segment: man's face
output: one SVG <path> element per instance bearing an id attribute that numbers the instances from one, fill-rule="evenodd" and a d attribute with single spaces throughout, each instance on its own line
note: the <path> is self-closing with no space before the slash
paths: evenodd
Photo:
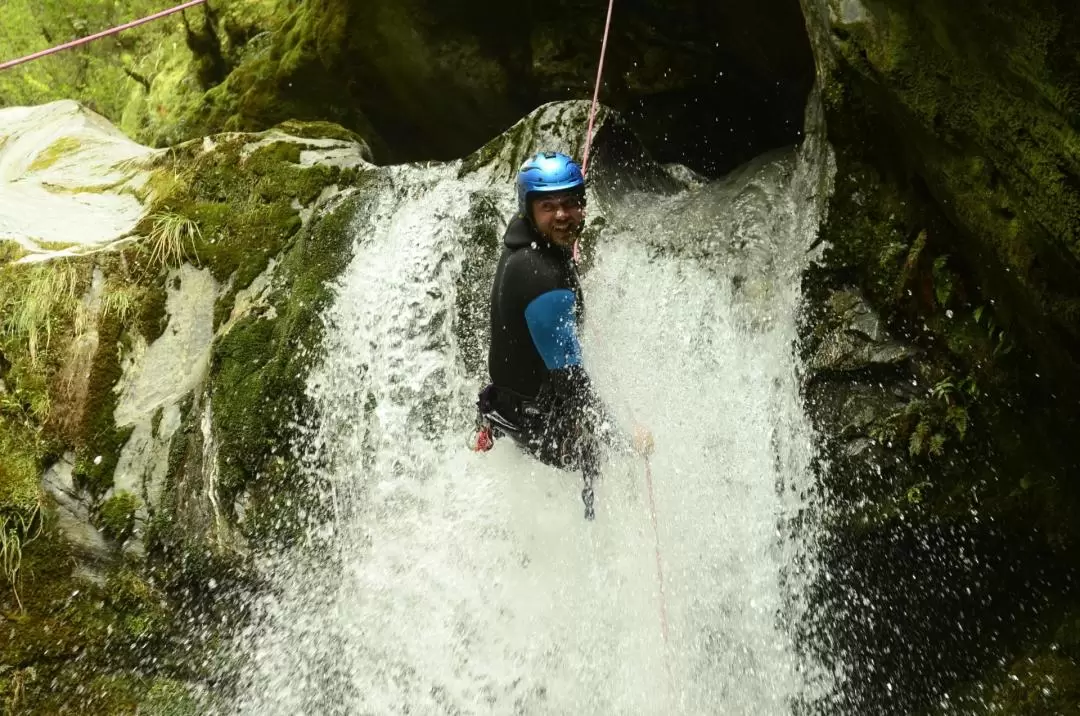
<path id="1" fill-rule="evenodd" d="M 533 220 L 540 234 L 556 245 L 564 248 L 571 246 L 583 227 L 584 217 L 584 201 L 580 194 L 572 193 L 559 193 L 537 198 L 530 204 Z"/>

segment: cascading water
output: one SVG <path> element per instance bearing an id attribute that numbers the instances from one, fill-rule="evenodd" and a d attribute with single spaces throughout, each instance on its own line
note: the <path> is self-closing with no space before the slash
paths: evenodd
<path id="1" fill-rule="evenodd" d="M 465 259 L 478 251 L 469 232 L 469 192 L 499 190 L 498 213 L 511 215 L 511 189 L 480 172 L 458 180 L 457 164 L 386 169 L 389 185 L 354 222 L 358 248 L 327 319 L 326 360 L 310 378 L 309 391 L 319 410 L 306 461 L 318 467 L 334 516 L 310 547 L 267 561 L 267 577 L 273 588 L 254 605 L 255 618 L 234 647 L 244 655 L 239 694 L 228 712 L 251 714 L 551 714 L 788 714 L 808 690 L 821 686 L 812 663 L 800 657 L 786 625 L 799 609 L 799 570 L 809 546 L 785 526 L 800 506 L 797 496 L 807 482 L 813 439 L 800 406 L 795 350 L 800 276 L 819 218 L 813 189 L 828 171 L 821 147 L 809 139 L 800 151 L 761 160 L 726 180 L 665 197 L 636 193 L 605 209 L 607 224 L 583 283 L 586 297 L 585 359 L 605 399 L 627 426 L 636 419 L 654 431 L 658 448 L 651 462 L 665 584 L 661 597 L 641 458 L 612 456 L 597 487 L 597 521 L 582 520 L 580 476 L 541 466 L 502 441 L 487 455 L 469 451 L 474 396 L 484 377 L 469 370 L 465 344 L 486 332 L 486 325 L 462 325 Z M 671 635 L 664 643 L 660 598 L 665 600 Z"/>

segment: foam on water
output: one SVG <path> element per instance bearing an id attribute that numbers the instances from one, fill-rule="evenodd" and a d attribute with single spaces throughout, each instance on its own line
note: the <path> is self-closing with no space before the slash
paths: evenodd
<path id="1" fill-rule="evenodd" d="M 255 619 L 236 644 L 245 657 L 239 696 L 229 711 L 254 714 L 557 714 L 784 714 L 814 679 L 794 648 L 785 616 L 800 608 L 792 564 L 809 546 L 783 527 L 807 478 L 813 440 L 799 400 L 794 342 L 801 270 L 818 218 L 807 196 L 806 177 L 823 169 L 805 156 L 787 155 L 760 162 L 739 176 L 673 197 L 636 196 L 608 212 L 609 225 L 586 278 L 585 359 L 603 395 L 626 426 L 638 419 L 654 431 L 658 448 L 651 462 L 670 638 L 663 641 L 654 539 L 641 459 L 611 458 L 597 487 L 597 521 L 583 521 L 579 476 L 538 465 L 501 440 L 487 455 L 468 451 L 474 395 L 484 376 L 470 375 L 461 356 L 458 293 L 468 242 L 464 185 L 450 166 L 393 168 L 394 184 L 355 224 L 358 249 L 327 318 L 327 360 L 310 378 L 309 391 L 318 406 L 318 430 L 305 448 L 322 470 L 336 517 L 322 529 L 321 549 L 305 549 L 267 561 L 270 590 L 253 606 Z M 511 212 L 509 187 L 500 209 Z"/>

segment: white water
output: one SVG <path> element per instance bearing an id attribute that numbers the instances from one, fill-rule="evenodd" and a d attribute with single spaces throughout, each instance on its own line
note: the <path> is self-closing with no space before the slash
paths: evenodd
<path id="1" fill-rule="evenodd" d="M 579 477 L 541 466 L 501 441 L 488 455 L 468 451 L 474 394 L 483 377 L 466 375 L 455 331 L 455 294 L 468 242 L 462 227 L 470 187 L 453 178 L 455 167 L 393 168 L 395 186 L 355 223 L 359 246 L 328 317 L 328 360 L 312 377 L 309 388 L 319 407 L 320 423 L 308 451 L 324 459 L 337 517 L 321 536 L 333 549 L 284 555 L 266 566 L 275 592 L 256 605 L 257 619 L 237 643 L 247 658 L 235 714 L 782 714 L 817 681 L 811 665 L 797 658 L 785 620 L 799 609 L 798 574 L 781 576 L 808 547 L 781 528 L 807 475 L 813 440 L 801 409 L 793 345 L 799 297 L 798 277 L 818 220 L 807 187 L 824 168 L 804 158 L 786 157 L 734 179 L 672 198 L 634 196 L 608 212 L 609 225 L 584 284 L 588 309 L 584 342 L 586 362 L 606 399 L 627 425 L 635 417 L 653 429 L 658 447 L 652 461 L 670 638 L 663 642 L 653 534 L 641 460 L 612 458 L 597 489 L 597 521 L 583 521 Z"/>

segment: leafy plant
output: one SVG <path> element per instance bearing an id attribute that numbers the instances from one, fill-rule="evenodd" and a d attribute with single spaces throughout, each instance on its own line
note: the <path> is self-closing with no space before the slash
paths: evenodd
<path id="1" fill-rule="evenodd" d="M 914 457 L 919 455 L 926 451 L 931 434 L 931 427 L 928 420 L 924 419 L 919 421 L 911 435 L 909 441 L 909 454 Z"/>
<path id="2" fill-rule="evenodd" d="M 987 336 L 990 342 L 994 346 L 993 355 L 1006 355 L 1012 351 L 1014 347 L 1014 343 L 1005 330 L 998 326 L 993 316 L 987 313 L 985 305 L 981 305 L 973 311 L 973 317 L 977 325 L 982 326 L 987 332 Z M 987 320 L 983 321 L 984 315 Z"/>
<path id="3" fill-rule="evenodd" d="M 908 488 L 905 494 L 905 497 L 908 502 L 913 505 L 919 505 L 923 500 L 923 490 L 931 484 L 930 482 L 924 480 Z"/>
<path id="4" fill-rule="evenodd" d="M 945 306 L 948 302 L 953 292 L 953 278 L 947 267 L 949 255 L 948 254 L 937 257 L 934 261 L 932 269 L 934 284 L 935 297 L 939 306 Z"/>
<path id="5" fill-rule="evenodd" d="M 959 398 L 970 399 L 978 398 L 981 392 L 976 379 L 973 375 L 968 375 L 957 384 L 951 377 L 946 377 L 931 387 L 930 392 L 931 396 L 949 405 L 955 404 Z"/>
<path id="6" fill-rule="evenodd" d="M 933 386 L 930 391 L 932 396 L 947 403 L 952 403 L 952 397 L 956 390 L 956 384 L 949 378 L 945 378 Z"/>
<path id="7" fill-rule="evenodd" d="M 969 416 L 966 408 L 959 405 L 953 405 L 948 408 L 945 417 L 945 422 L 954 429 L 961 440 L 965 440 L 969 422 Z"/>

